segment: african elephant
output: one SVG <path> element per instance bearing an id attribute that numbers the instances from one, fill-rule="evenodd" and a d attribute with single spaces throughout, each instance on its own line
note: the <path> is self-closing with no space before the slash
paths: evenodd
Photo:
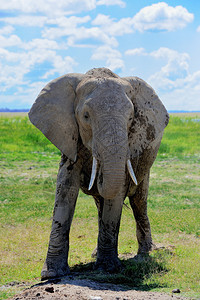
<path id="1" fill-rule="evenodd" d="M 99 231 L 98 235 L 96 267 L 111 272 L 117 271 L 120 267 L 120 261 L 118 257 L 118 236 L 123 203 L 126 196 L 129 196 L 130 203 L 136 222 L 136 232 L 138 243 L 138 254 L 147 253 L 151 250 L 153 245 L 149 220 L 147 214 L 147 199 L 150 169 L 156 157 L 164 130 L 168 123 L 169 118 L 168 113 L 153 89 L 148 84 L 138 77 L 129 77 L 121 78 L 107 68 L 97 68 L 89 71 L 85 74 L 74 73 L 65 75 L 54 80 L 45 86 L 38 96 L 29 113 L 30 121 L 61 151 L 62 155 L 58 175 L 54 211 L 48 251 L 41 275 L 42 280 L 65 275 L 69 273 L 68 261 L 69 241 L 69 233 L 78 194 L 80 187 L 85 194 L 93 195 L 98 211 L 98 219 Z"/>

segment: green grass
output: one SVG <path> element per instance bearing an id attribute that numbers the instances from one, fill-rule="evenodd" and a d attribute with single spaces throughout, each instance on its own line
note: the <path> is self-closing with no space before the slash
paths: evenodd
<path id="1" fill-rule="evenodd" d="M 179 288 L 184 296 L 198 298 L 200 292 L 199 288 L 200 272 L 200 241 L 199 184 L 200 122 L 197 121 L 200 116 L 171 117 L 170 122 L 165 132 L 157 159 L 152 169 L 151 174 L 148 206 L 153 238 L 155 243 L 164 247 L 154 251 L 143 261 L 133 261 L 132 256 L 137 252 L 137 243 L 135 235 L 135 222 L 131 210 L 124 205 L 119 238 L 119 252 L 124 268 L 120 273 L 111 275 L 94 272 L 92 268 L 94 261 L 90 256 L 96 245 L 98 227 L 97 222 L 97 212 L 93 199 L 80 192 L 70 235 L 70 244 L 69 263 L 74 271 L 79 271 L 80 276 L 108 282 L 121 283 L 140 290 L 146 290 L 168 292 L 175 288 Z M 38 281 L 47 249 L 51 223 L 57 172 L 60 158 L 60 153 L 38 130 L 31 125 L 27 117 L 13 115 L 12 117 L 0 116 L 1 131 L 0 144 L 1 182 L 0 209 L 0 277 L 1 281 L 0 292 L 0 299 L 6 299 L 27 285 Z M 125 204 L 129 205 L 127 199 Z"/>
<path id="2" fill-rule="evenodd" d="M 165 130 L 163 139 L 159 151 L 159 157 L 165 157 L 163 156 L 172 157 L 176 157 L 180 158 L 184 157 L 188 155 L 194 155 L 199 153 L 200 137 L 200 130 L 199 132 L 200 124 L 200 117 L 198 114 L 195 118 L 195 114 L 193 117 L 183 117 L 171 116 L 169 123 Z"/>

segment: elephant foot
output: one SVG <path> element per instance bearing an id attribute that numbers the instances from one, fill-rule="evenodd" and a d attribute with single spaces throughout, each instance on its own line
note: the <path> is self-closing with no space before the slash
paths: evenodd
<path id="1" fill-rule="evenodd" d="M 93 251 L 91 255 L 92 258 L 96 258 L 97 256 L 97 246 Z"/>
<path id="2" fill-rule="evenodd" d="M 65 263 L 61 260 L 60 260 L 53 258 L 51 260 L 47 259 L 44 264 L 41 273 L 41 281 L 48 280 L 46 279 L 51 279 L 61 277 L 69 274 L 70 272 L 70 270 L 67 263 Z"/>
<path id="3" fill-rule="evenodd" d="M 153 243 L 151 239 L 147 240 L 146 240 L 139 244 L 138 255 L 147 254 L 152 251 L 156 249 L 156 245 Z"/>
<path id="4" fill-rule="evenodd" d="M 150 257 L 148 253 L 141 253 L 136 255 L 135 255 L 132 260 L 137 263 L 143 262 L 147 260 L 148 258 L 149 260 L 149 256 Z"/>
<path id="5" fill-rule="evenodd" d="M 120 271 L 122 267 L 121 262 L 118 257 L 100 257 L 102 258 L 97 258 L 97 260 L 94 267 L 96 270 L 103 271 L 111 273 L 119 272 Z"/>

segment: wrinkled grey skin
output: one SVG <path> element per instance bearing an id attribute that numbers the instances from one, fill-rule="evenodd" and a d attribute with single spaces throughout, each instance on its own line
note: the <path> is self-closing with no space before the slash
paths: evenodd
<path id="1" fill-rule="evenodd" d="M 152 249 L 153 245 L 151 234 L 150 225 L 147 214 L 147 199 L 150 169 L 156 157 L 164 130 L 169 118 L 167 111 L 152 88 L 142 80 L 136 77 L 121 78 L 106 68 L 91 69 L 85 74 L 67 74 L 49 83 L 41 92 L 29 112 L 29 117 L 32 123 L 43 132 L 46 137 L 61 150 L 62 156 L 58 176 L 52 227 L 47 255 L 41 275 L 43 280 L 46 279 L 69 274 L 68 260 L 69 242 L 69 233 L 78 194 L 80 187 L 84 193 L 93 195 L 98 211 L 99 233 L 98 237 L 96 267 L 111 272 L 120 270 L 120 262 L 118 258 L 118 237 L 122 208 L 125 197 L 129 197 L 131 206 L 136 222 L 136 233 L 139 247 L 138 254 L 147 253 Z M 93 155 L 98 162 L 97 174 L 92 189 L 88 189 L 91 172 Z M 138 185 L 133 182 L 127 170 L 127 162 L 130 158 Z"/>

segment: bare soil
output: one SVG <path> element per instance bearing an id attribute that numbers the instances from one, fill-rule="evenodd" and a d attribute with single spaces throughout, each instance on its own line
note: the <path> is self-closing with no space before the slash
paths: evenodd
<path id="1" fill-rule="evenodd" d="M 9 299 L 16 300 L 20 300 L 24 299 L 31 300 L 37 300 L 41 299 L 48 300 L 50 299 L 55 300 L 61 300 L 65 299 L 76 300 L 141 300 L 155 300 L 184 299 L 180 294 L 176 294 L 172 293 L 171 295 L 163 293 L 153 292 L 148 292 L 131 289 L 118 285 L 111 284 L 105 283 L 100 283 L 89 280 L 77 279 L 68 276 L 61 279 L 59 279 L 45 282 L 37 284 L 23 291 L 21 294 L 17 295 Z"/>

